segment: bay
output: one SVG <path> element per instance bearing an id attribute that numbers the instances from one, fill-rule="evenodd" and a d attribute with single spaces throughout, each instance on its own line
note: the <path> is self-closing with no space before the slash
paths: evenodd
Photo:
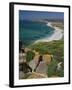
<path id="1" fill-rule="evenodd" d="M 42 22 L 37 22 L 39 21 L 35 22 L 37 21 L 32 21 L 20 20 L 19 23 L 19 39 L 23 44 L 25 46 L 29 45 L 33 43 L 37 40 L 42 39 L 46 37 L 50 37 L 54 32 L 54 28 L 51 27 L 46 24 L 48 23 Z"/>

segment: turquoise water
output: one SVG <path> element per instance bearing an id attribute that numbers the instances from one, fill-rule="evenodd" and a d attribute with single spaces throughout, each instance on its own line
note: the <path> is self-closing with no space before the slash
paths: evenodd
<path id="1" fill-rule="evenodd" d="M 40 22 L 26 21 L 19 21 L 19 40 L 23 42 L 21 43 L 25 44 L 23 45 L 26 46 L 36 41 L 37 40 L 47 37 L 49 37 L 54 33 L 54 29 L 46 25 L 46 23 Z"/>

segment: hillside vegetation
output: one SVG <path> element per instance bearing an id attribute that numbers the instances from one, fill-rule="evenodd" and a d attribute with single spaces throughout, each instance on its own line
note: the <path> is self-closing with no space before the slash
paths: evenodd
<path id="1" fill-rule="evenodd" d="M 48 64 L 48 68 L 47 73 L 48 77 L 55 77 L 53 76 L 57 77 L 55 76 L 59 77 L 63 77 L 64 75 L 64 41 L 63 40 L 59 40 L 57 41 L 45 42 L 41 42 L 30 45 L 29 48 L 31 48 L 31 49 L 36 51 L 40 53 L 38 54 L 44 55 L 45 54 L 49 54 L 53 55 L 53 59 L 49 65 Z M 59 69 L 58 71 L 57 68 L 58 63 L 59 63 L 62 62 L 61 67 L 60 71 Z"/>

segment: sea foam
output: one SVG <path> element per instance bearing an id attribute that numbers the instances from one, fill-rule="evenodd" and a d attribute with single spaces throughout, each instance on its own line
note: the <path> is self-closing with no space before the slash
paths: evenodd
<path id="1" fill-rule="evenodd" d="M 63 30 L 58 27 L 52 26 L 52 24 L 53 23 L 49 22 L 48 21 L 47 26 L 49 26 L 55 29 L 53 34 L 49 37 L 46 36 L 45 38 L 37 40 L 36 42 L 35 40 L 35 43 L 40 42 L 49 42 L 54 40 L 58 40 L 62 39 L 63 35 Z"/>

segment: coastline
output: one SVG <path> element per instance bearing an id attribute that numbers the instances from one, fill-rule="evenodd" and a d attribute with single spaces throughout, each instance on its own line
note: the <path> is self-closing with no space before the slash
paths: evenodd
<path id="1" fill-rule="evenodd" d="M 53 34 L 49 37 L 46 36 L 45 38 L 37 40 L 36 42 L 35 40 L 35 43 L 42 42 L 49 42 L 53 40 L 59 40 L 63 38 L 63 30 L 58 27 L 54 26 L 52 26 L 52 22 L 48 22 L 47 25 L 48 26 L 49 26 L 55 29 Z"/>

